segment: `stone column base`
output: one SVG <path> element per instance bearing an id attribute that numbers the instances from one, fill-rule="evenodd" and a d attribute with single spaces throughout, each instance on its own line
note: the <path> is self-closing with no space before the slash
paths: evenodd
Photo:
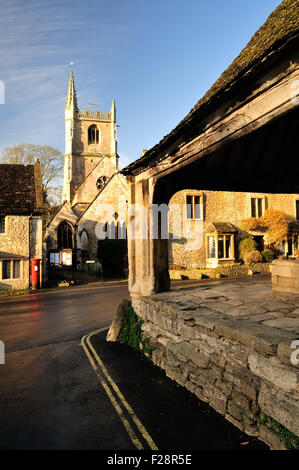
<path id="1" fill-rule="evenodd" d="M 274 260 L 271 265 L 272 279 L 272 289 L 276 291 L 288 292 L 293 293 L 299 294 L 299 260 Z"/>

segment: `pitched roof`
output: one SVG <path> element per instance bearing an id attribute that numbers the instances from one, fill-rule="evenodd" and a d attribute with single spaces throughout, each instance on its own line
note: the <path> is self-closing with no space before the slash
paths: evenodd
<path id="1" fill-rule="evenodd" d="M 76 193 L 80 187 L 84 184 L 87 179 L 94 171 L 98 167 L 105 157 L 103 156 L 91 171 L 87 174 L 76 188 L 75 193 L 73 197 L 73 201 L 74 200 Z"/>
<path id="2" fill-rule="evenodd" d="M 122 176 L 120 171 L 118 171 L 111 176 L 107 182 L 99 191 L 94 198 L 87 207 L 79 216 L 77 221 L 77 225 L 98 198 L 107 188 L 108 186 L 108 190 L 110 189 L 109 186 L 109 184 L 118 177 L 119 178 L 120 176 L 120 182 L 121 180 L 123 184 L 126 185 L 126 181 L 124 177 Z"/>
<path id="3" fill-rule="evenodd" d="M 67 206 L 69 211 L 72 212 L 75 217 L 78 217 L 76 213 L 73 209 L 73 208 L 68 201 L 65 200 L 57 209 L 53 214 L 49 221 L 47 222 L 46 227 L 49 227 L 53 221 L 62 209 L 66 206 Z"/>
<path id="4" fill-rule="evenodd" d="M 215 106 L 219 105 L 219 101 L 225 96 L 233 96 L 237 84 L 240 85 L 240 81 L 244 79 L 248 79 L 261 65 L 265 66 L 267 57 L 283 49 L 283 47 L 289 44 L 298 42 L 299 36 L 299 0 L 284 0 L 270 15 L 266 21 L 254 35 L 246 46 L 237 57 L 199 101 L 195 105 L 184 119 L 167 135 L 156 145 L 141 157 L 120 171 L 124 174 L 130 174 L 133 169 L 145 165 L 154 155 L 166 149 L 168 144 L 172 143 L 181 131 L 189 126 L 191 122 L 194 118 L 198 119 L 207 116 L 209 111 Z"/>
<path id="5" fill-rule="evenodd" d="M 254 35 L 249 42 L 227 69 L 221 75 L 203 97 L 196 104 L 189 114 L 200 107 L 219 91 L 235 81 L 257 62 L 261 61 L 263 57 L 271 51 L 276 49 L 283 43 L 299 33 L 299 0 L 284 0 L 269 16 L 265 23 L 259 29 Z"/>
<path id="6" fill-rule="evenodd" d="M 206 233 L 212 232 L 223 233 L 233 233 L 237 231 L 233 225 L 229 222 L 211 222 L 207 228 L 206 231 Z"/>
<path id="7" fill-rule="evenodd" d="M 0 164 L 0 215 L 29 215 L 40 212 L 43 208 L 42 188 L 41 183 L 40 171 L 38 161 L 33 165 L 7 164 Z"/>

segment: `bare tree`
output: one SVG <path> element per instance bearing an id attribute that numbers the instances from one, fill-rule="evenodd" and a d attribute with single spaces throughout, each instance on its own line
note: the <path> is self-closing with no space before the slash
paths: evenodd
<path id="1" fill-rule="evenodd" d="M 43 189 L 45 199 L 48 197 L 50 203 L 53 198 L 57 204 L 57 198 L 60 198 L 61 185 L 62 181 L 63 159 L 62 153 L 58 150 L 49 146 L 25 143 L 23 143 L 13 146 L 4 148 L 2 155 L 2 162 L 12 164 L 33 164 L 35 159 L 38 158 L 40 165 Z"/>

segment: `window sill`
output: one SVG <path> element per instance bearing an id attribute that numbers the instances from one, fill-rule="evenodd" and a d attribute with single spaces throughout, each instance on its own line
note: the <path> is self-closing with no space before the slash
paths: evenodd
<path id="1" fill-rule="evenodd" d="M 207 261 L 217 261 L 215 260 L 220 261 L 236 261 L 236 259 L 234 258 L 218 258 L 214 257 L 216 258 L 206 258 Z"/>
<path id="2" fill-rule="evenodd" d="M 205 220 L 202 218 L 193 219 L 191 218 L 186 218 L 187 221 L 197 222 Z"/>

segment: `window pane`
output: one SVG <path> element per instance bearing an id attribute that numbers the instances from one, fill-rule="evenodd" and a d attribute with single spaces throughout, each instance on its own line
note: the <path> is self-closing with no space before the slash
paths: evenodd
<path id="1" fill-rule="evenodd" d="M 293 249 L 292 238 L 288 237 L 287 242 L 287 250 L 289 255 L 293 255 Z"/>
<path id="2" fill-rule="evenodd" d="M 20 260 L 14 260 L 13 263 L 13 278 L 19 278 L 20 276 Z"/>
<path id="3" fill-rule="evenodd" d="M 220 258 L 224 258 L 224 238 L 223 236 L 219 236 L 218 239 L 218 256 L 219 260 Z"/>
<path id="4" fill-rule="evenodd" d="M 2 279 L 9 279 L 11 276 L 11 261 L 9 260 L 5 260 L 3 261 L 2 262 Z"/>
<path id="5" fill-rule="evenodd" d="M 0 217 L 0 233 L 5 233 L 5 217 Z"/>
<path id="6" fill-rule="evenodd" d="M 216 256 L 216 249 L 215 237 L 208 237 L 208 257 L 211 258 L 215 258 Z"/>
<path id="7" fill-rule="evenodd" d="M 231 236 L 227 236 L 225 237 L 226 253 L 226 258 L 231 258 Z"/>
<path id="8" fill-rule="evenodd" d="M 251 215 L 252 217 L 256 217 L 256 200 L 255 198 L 251 198 Z"/>
<path id="9" fill-rule="evenodd" d="M 194 218 L 196 219 L 200 219 L 200 196 L 195 196 L 195 211 Z"/>
<path id="10" fill-rule="evenodd" d="M 297 200 L 296 203 L 296 220 L 299 220 L 299 200 Z"/>
<path id="11" fill-rule="evenodd" d="M 193 218 L 192 201 L 192 196 L 188 196 L 186 197 L 187 207 L 187 219 L 191 219 Z"/>
<path id="12" fill-rule="evenodd" d="M 258 217 L 261 217 L 263 214 L 262 199 L 258 199 L 257 202 L 258 200 Z"/>

